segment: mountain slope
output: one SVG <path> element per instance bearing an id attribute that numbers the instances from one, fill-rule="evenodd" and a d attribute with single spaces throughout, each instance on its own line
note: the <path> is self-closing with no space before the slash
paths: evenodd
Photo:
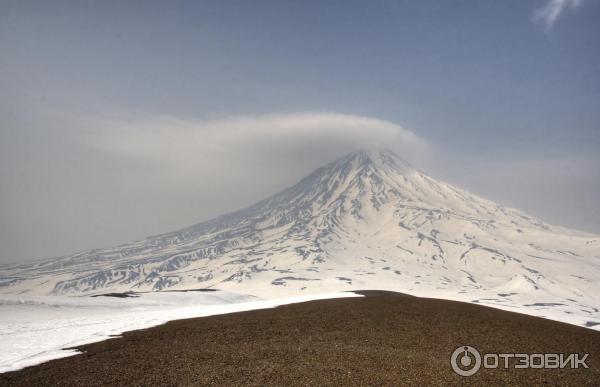
<path id="1" fill-rule="evenodd" d="M 0 273 L 0 293 L 92 294 L 132 290 L 136 291 L 211 287 L 249 293 L 265 297 L 310 292 L 361 289 L 390 289 L 418 295 L 470 301 L 590 326 L 600 322 L 600 237 L 549 225 L 516 210 L 503 207 L 431 178 L 390 151 L 356 152 L 318 169 L 295 185 L 249 208 L 180 230 L 112 248 L 95 250 L 21 266 L 4 268 Z"/>

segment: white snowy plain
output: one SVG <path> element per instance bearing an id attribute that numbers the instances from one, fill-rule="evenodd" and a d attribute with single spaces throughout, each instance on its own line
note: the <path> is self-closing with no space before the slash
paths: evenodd
<path id="1" fill-rule="evenodd" d="M 81 352 L 71 348 L 111 338 L 126 332 L 160 325 L 172 320 L 200 317 L 276 307 L 282 305 L 324 299 L 352 297 L 362 297 L 362 295 L 350 292 L 335 292 L 266 300 L 253 296 L 224 291 L 213 292 L 162 292 L 140 293 L 138 297 L 119 298 L 109 297 L 26 296 L 0 295 L 0 373 L 17 370 L 54 359 L 75 355 Z"/>

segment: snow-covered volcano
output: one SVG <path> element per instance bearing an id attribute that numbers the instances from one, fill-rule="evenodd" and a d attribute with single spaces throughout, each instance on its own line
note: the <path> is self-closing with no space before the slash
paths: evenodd
<path id="1" fill-rule="evenodd" d="M 387 289 L 418 295 L 469 301 L 589 326 L 600 324 L 600 237 L 549 225 L 513 209 L 506 208 L 429 177 L 390 151 L 355 152 L 316 170 L 294 186 L 246 209 L 177 231 L 110 248 L 93 250 L 73 255 L 0 269 L 0 293 L 78 295 L 113 292 L 176 289 L 217 288 L 266 297 L 357 289 Z"/>

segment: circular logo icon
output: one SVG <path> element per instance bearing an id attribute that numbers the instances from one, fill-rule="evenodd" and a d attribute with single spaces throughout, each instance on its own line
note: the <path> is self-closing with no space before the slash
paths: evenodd
<path id="1" fill-rule="evenodd" d="M 474 375 L 480 369 L 481 365 L 481 356 L 477 349 L 469 346 L 461 346 L 456 348 L 451 357 L 451 364 L 453 371 L 459 375 L 466 377 Z"/>

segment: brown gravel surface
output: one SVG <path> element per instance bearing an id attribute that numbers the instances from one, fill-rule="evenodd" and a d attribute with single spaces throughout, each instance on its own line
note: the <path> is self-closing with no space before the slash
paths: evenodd
<path id="1" fill-rule="evenodd" d="M 413 297 L 395 293 L 368 291 L 365 298 L 331 299 L 225 315 L 175 321 L 153 328 L 126 333 L 122 337 L 80 347 L 83 354 L 0 375 L 0 385 L 28 386 L 183 385 L 407 385 L 445 385 L 452 384 L 499 385 L 600 385 L 600 332 L 561 323 L 466 303 Z M 587 359 L 588 369 L 482 369 L 472 377 L 462 377 L 454 374 L 450 366 L 450 355 L 458 345 L 470 345 L 485 353 L 590 353 Z"/>

